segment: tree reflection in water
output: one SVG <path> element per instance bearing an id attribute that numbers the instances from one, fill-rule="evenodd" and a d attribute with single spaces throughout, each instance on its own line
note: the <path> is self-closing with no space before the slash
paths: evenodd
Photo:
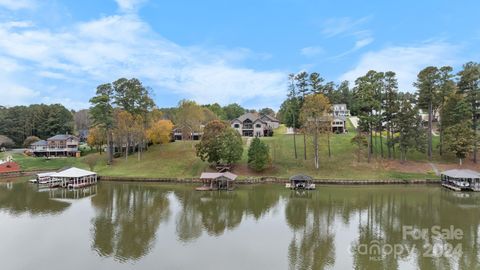
<path id="1" fill-rule="evenodd" d="M 91 199 L 96 212 L 93 222 L 93 241 L 92 246 L 97 251 L 100 256 L 112 256 L 116 259 L 123 261 L 132 260 L 138 260 L 148 253 L 154 242 L 157 229 L 161 222 L 167 221 L 170 215 L 169 202 L 167 196 L 167 191 L 160 186 L 139 185 L 131 184 L 110 184 L 104 183 L 98 186 L 98 192 L 96 196 Z"/>
<path id="2" fill-rule="evenodd" d="M 322 269 L 332 266 L 335 262 L 335 250 L 333 230 L 332 228 L 334 215 L 332 204 L 320 203 L 318 197 L 322 195 L 317 192 L 308 192 L 300 193 L 292 190 L 285 209 L 286 220 L 288 224 L 293 231 L 293 236 L 288 249 L 289 265 L 289 269 Z"/>
<path id="3" fill-rule="evenodd" d="M 40 215 L 56 215 L 61 213 L 67 209 L 70 205 L 69 203 L 55 200 L 51 200 L 49 192 L 39 192 L 37 186 L 35 185 L 23 183 L 10 185 L 4 184 L 0 185 L 0 209 L 5 211 L 12 215 L 30 214 L 35 216 Z"/>
<path id="4" fill-rule="evenodd" d="M 287 223 L 294 232 L 289 249 L 290 269 L 325 269 L 335 263 L 334 238 L 337 232 L 331 223 L 347 225 L 351 223 L 359 229 L 356 238 L 351 240 L 352 253 L 345 253 L 337 256 L 353 256 L 353 269 L 401 269 L 401 261 L 408 261 L 417 269 L 478 269 L 480 264 L 479 240 L 478 236 L 480 220 L 478 209 L 480 201 L 480 193 L 457 193 L 437 188 L 422 187 L 418 189 L 399 186 L 395 188 L 389 187 L 343 187 L 327 188 L 313 192 L 308 196 L 298 196 L 293 193 L 288 200 L 285 211 Z M 426 240 L 409 237 L 403 238 L 403 226 L 413 226 L 419 229 L 431 229 L 434 225 L 446 230 L 451 226 L 463 230 L 464 238 L 457 240 L 440 241 L 443 244 L 462 245 L 463 256 L 447 256 L 433 257 L 425 256 L 429 251 L 427 244 L 433 245 L 439 241 Z M 380 246 L 400 244 L 407 249 L 415 248 L 413 254 L 403 253 L 398 255 L 381 253 L 375 254 L 373 249 L 366 253 L 360 247 Z"/>
<path id="5" fill-rule="evenodd" d="M 239 226 L 244 216 L 250 216 L 258 220 L 279 202 L 280 194 L 277 189 L 273 189 L 269 186 L 256 186 L 244 187 L 237 189 L 233 192 L 217 191 L 219 192 L 200 192 L 191 190 L 179 189 L 175 189 L 174 192 L 182 207 L 176 218 L 176 229 L 179 240 L 183 242 L 190 242 L 200 237 L 203 231 L 212 236 L 220 236 L 227 230 L 232 230 Z"/>

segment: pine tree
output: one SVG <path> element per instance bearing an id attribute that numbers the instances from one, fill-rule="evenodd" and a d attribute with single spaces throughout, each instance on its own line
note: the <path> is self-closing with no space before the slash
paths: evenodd
<path id="1" fill-rule="evenodd" d="M 395 118 L 397 128 L 399 135 L 396 141 L 398 143 L 400 151 L 400 161 L 406 161 L 407 157 L 407 152 L 411 149 L 415 149 L 421 152 L 425 152 L 425 132 L 422 123 L 420 115 L 419 117 L 418 109 L 412 105 L 410 101 L 406 99 L 401 99 L 399 106 L 400 110 L 398 112 Z"/>
<path id="2" fill-rule="evenodd" d="M 447 101 L 448 96 L 450 96 L 455 90 L 456 86 L 453 80 L 453 76 L 451 73 L 453 69 L 449 66 L 442 66 L 439 71 L 439 89 L 437 99 L 438 104 L 440 112 L 441 112 Z M 441 116 L 439 121 L 440 127 L 440 133 L 439 154 L 441 155 L 443 154 L 443 150 L 444 128 L 443 119 Z"/>
<path id="3" fill-rule="evenodd" d="M 476 164 L 477 160 L 477 140 L 478 142 L 477 133 L 478 119 L 480 115 L 480 63 L 470 62 L 463 65 L 463 70 L 459 72 L 460 79 L 458 83 L 459 91 L 465 95 L 471 107 L 472 114 L 471 127 L 475 136 L 473 143 L 473 160 Z"/>
<path id="4" fill-rule="evenodd" d="M 270 157 L 269 148 L 267 144 L 266 144 L 257 137 L 252 140 L 248 152 L 248 165 L 253 169 L 256 171 L 261 171 L 265 169 L 268 165 L 270 161 Z"/>
<path id="5" fill-rule="evenodd" d="M 413 84 L 418 90 L 418 101 L 420 108 L 428 111 L 428 122 L 427 145 L 427 155 L 429 160 L 433 159 L 432 158 L 432 127 L 433 117 L 438 107 L 438 96 L 440 75 L 439 74 L 439 70 L 437 67 L 429 66 L 418 73 L 417 77 L 417 81 Z"/>
<path id="6" fill-rule="evenodd" d="M 306 96 L 307 95 L 309 94 L 310 90 L 308 82 L 308 78 L 309 76 L 307 72 L 303 71 L 304 72 L 301 72 L 295 76 L 297 90 L 300 96 L 301 104 L 301 108 L 302 106 Z M 306 139 L 306 135 L 305 130 L 303 130 L 303 134 L 304 152 L 304 160 L 308 159 L 307 158 Z"/>
<path id="7" fill-rule="evenodd" d="M 385 94 L 383 102 L 383 106 L 384 110 L 383 119 L 386 123 L 387 139 L 387 145 L 388 157 L 390 160 L 393 156 L 393 151 L 394 141 L 393 137 L 394 131 L 394 119 L 398 110 L 398 83 L 394 72 L 389 71 L 385 73 L 384 82 Z"/>

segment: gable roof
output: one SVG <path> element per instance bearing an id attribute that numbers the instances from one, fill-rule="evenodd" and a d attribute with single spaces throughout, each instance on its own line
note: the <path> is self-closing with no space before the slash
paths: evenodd
<path id="1" fill-rule="evenodd" d="M 246 113 L 237 118 L 232 120 L 231 122 L 238 121 L 243 122 L 248 119 L 254 122 L 258 120 L 260 120 L 265 123 L 268 121 L 273 122 L 278 122 L 280 121 L 269 115 L 260 115 L 256 113 Z M 266 121 L 263 119 L 267 118 L 268 120 Z"/>
<path id="2" fill-rule="evenodd" d="M 477 172 L 472 170 L 466 169 L 451 169 L 453 170 L 448 170 L 441 173 L 443 175 L 454 178 L 480 178 L 480 174 Z"/>
<path id="3" fill-rule="evenodd" d="M 234 174 L 229 172 L 221 173 L 213 173 L 205 172 L 201 174 L 200 179 L 215 179 L 223 176 L 224 177 L 228 179 L 233 181 L 234 180 L 237 178 L 237 175 Z"/>
<path id="4" fill-rule="evenodd" d="M 289 180 L 292 181 L 312 181 L 313 179 L 313 178 L 307 175 L 302 175 L 301 174 L 297 175 L 291 176 Z"/>
<path id="5" fill-rule="evenodd" d="M 31 144 L 31 146 L 45 146 L 47 145 L 47 141 L 43 140 L 39 140 L 41 141 L 38 141 L 34 143 Z"/>
<path id="6" fill-rule="evenodd" d="M 47 141 L 62 141 L 72 138 L 78 139 L 78 138 L 72 135 L 66 134 L 60 134 L 56 135 L 47 139 Z"/>
<path id="7" fill-rule="evenodd" d="M 257 114 L 251 113 L 246 113 L 237 118 L 236 119 L 242 122 L 243 122 L 248 119 L 252 121 L 253 122 L 259 118 Z"/>
<path id="8" fill-rule="evenodd" d="M 279 122 L 279 120 L 272 116 L 267 114 L 263 115 L 262 114 L 261 118 L 268 118 L 270 121 L 275 122 Z"/>
<path id="9" fill-rule="evenodd" d="M 75 177 L 82 177 L 92 175 L 96 175 L 96 173 L 94 172 L 89 171 L 77 168 L 76 167 L 72 167 L 72 168 L 67 169 L 59 172 L 52 175 L 54 177 L 60 177 L 64 178 Z"/>

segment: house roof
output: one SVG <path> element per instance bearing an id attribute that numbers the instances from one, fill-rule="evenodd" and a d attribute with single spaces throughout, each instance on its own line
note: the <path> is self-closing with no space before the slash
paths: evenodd
<path id="1" fill-rule="evenodd" d="M 233 181 L 234 180 L 237 178 L 237 175 L 234 174 L 229 172 L 221 173 L 213 173 L 205 172 L 201 174 L 200 179 L 215 179 L 220 177 L 224 177 L 228 179 Z"/>
<path id="2" fill-rule="evenodd" d="M 38 173 L 37 176 L 40 177 L 45 177 L 52 176 L 56 174 L 56 172 L 47 172 L 43 173 Z"/>
<path id="3" fill-rule="evenodd" d="M 30 144 L 33 146 L 45 146 L 47 145 L 47 141 L 43 140 L 39 140 L 41 141 L 38 141 L 34 143 Z"/>
<path id="4" fill-rule="evenodd" d="M 94 172 L 89 171 L 81 169 L 74 167 L 67 169 L 56 173 L 50 176 L 55 177 L 67 178 L 74 177 L 82 177 L 92 175 L 96 175 L 96 173 Z"/>
<path id="5" fill-rule="evenodd" d="M 451 169 L 453 170 L 448 170 L 441 173 L 443 175 L 454 178 L 480 178 L 480 173 L 477 172 L 472 170 L 466 169 Z"/>
<path id="6" fill-rule="evenodd" d="M 63 141 L 73 137 L 73 138 L 78 139 L 75 136 L 67 134 L 60 134 L 56 135 L 47 139 L 47 141 Z"/>
<path id="7" fill-rule="evenodd" d="M 239 121 L 243 122 L 248 119 L 249 119 L 253 122 L 259 118 L 257 114 L 251 113 L 246 113 L 237 118 Z"/>
<path id="8" fill-rule="evenodd" d="M 268 118 L 268 121 L 274 122 L 278 122 L 280 121 L 271 116 L 267 115 L 259 115 L 255 113 L 246 113 L 237 118 L 232 120 L 231 122 L 238 121 L 243 122 L 248 119 L 249 119 L 253 122 L 257 121 L 258 120 L 263 121 L 261 122 L 265 123 L 267 122 L 261 119 L 264 118 Z"/>
<path id="9" fill-rule="evenodd" d="M 279 120 L 272 116 L 267 114 L 263 115 L 262 114 L 261 118 L 265 118 L 265 117 L 269 119 L 270 121 L 275 122 L 279 122 Z"/>

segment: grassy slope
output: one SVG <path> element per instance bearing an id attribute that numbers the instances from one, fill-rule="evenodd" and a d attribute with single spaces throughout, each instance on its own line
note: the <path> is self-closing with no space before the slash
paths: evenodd
<path id="1" fill-rule="evenodd" d="M 308 173 L 316 178 L 365 179 L 416 179 L 430 177 L 434 177 L 429 173 L 408 173 L 386 170 L 383 167 L 380 162 L 373 162 L 370 164 L 363 162 L 359 163 L 355 162 L 356 157 L 353 151 L 353 146 L 350 141 L 355 134 L 353 133 L 333 135 L 330 138 L 332 156 L 328 159 L 328 151 L 326 138 L 321 138 L 320 153 L 320 170 L 314 168 L 312 157 L 313 157 L 311 140 L 307 137 L 307 162 L 303 158 L 304 153 L 303 148 L 303 135 L 296 135 L 298 159 L 294 160 L 293 135 L 283 135 L 282 132 L 277 132 L 277 135 L 272 138 L 265 138 L 271 149 L 273 162 L 275 169 L 275 175 L 286 177 L 298 173 Z M 420 153 L 410 153 L 411 156 L 420 157 Z M 354 130 L 349 123 L 348 130 Z"/>
<path id="2" fill-rule="evenodd" d="M 370 164 L 365 162 L 357 163 L 351 142 L 354 133 L 334 135 L 331 136 L 332 157 L 328 158 L 326 139 L 322 138 L 320 153 L 320 169 L 316 170 L 313 165 L 312 154 L 312 146 L 307 137 L 307 149 L 308 159 L 303 161 L 303 135 L 297 135 L 297 143 L 298 159 L 294 159 L 293 135 L 284 135 L 285 131 L 282 126 L 273 137 L 261 139 L 270 145 L 272 160 L 272 168 L 267 170 L 262 174 L 258 174 L 248 169 L 246 165 L 246 146 L 242 159 L 236 167 L 235 172 L 245 177 L 262 175 L 286 177 L 299 173 L 306 173 L 316 178 L 343 179 L 419 179 L 433 176 L 432 172 L 418 173 L 409 173 L 386 169 L 382 162 L 375 161 Z M 170 144 L 153 146 L 142 156 L 142 161 L 138 161 L 136 155 L 131 155 L 126 161 L 124 157 L 115 160 L 113 166 L 107 166 L 105 162 L 105 155 L 99 155 L 100 161 L 94 170 L 103 175 L 118 176 L 159 177 L 197 177 L 200 173 L 208 168 L 208 164 L 204 163 L 195 156 L 195 142 L 189 141 L 179 141 Z M 71 166 L 75 166 L 88 169 L 82 158 L 67 158 L 48 160 L 15 155 L 14 157 L 25 170 L 51 170 Z M 413 151 L 408 154 L 408 160 L 419 161 L 425 161 L 425 154 Z M 447 157 L 446 161 L 455 161 L 454 158 Z M 439 161 L 438 153 L 433 159 Z M 348 130 L 354 130 L 350 125 Z"/>

